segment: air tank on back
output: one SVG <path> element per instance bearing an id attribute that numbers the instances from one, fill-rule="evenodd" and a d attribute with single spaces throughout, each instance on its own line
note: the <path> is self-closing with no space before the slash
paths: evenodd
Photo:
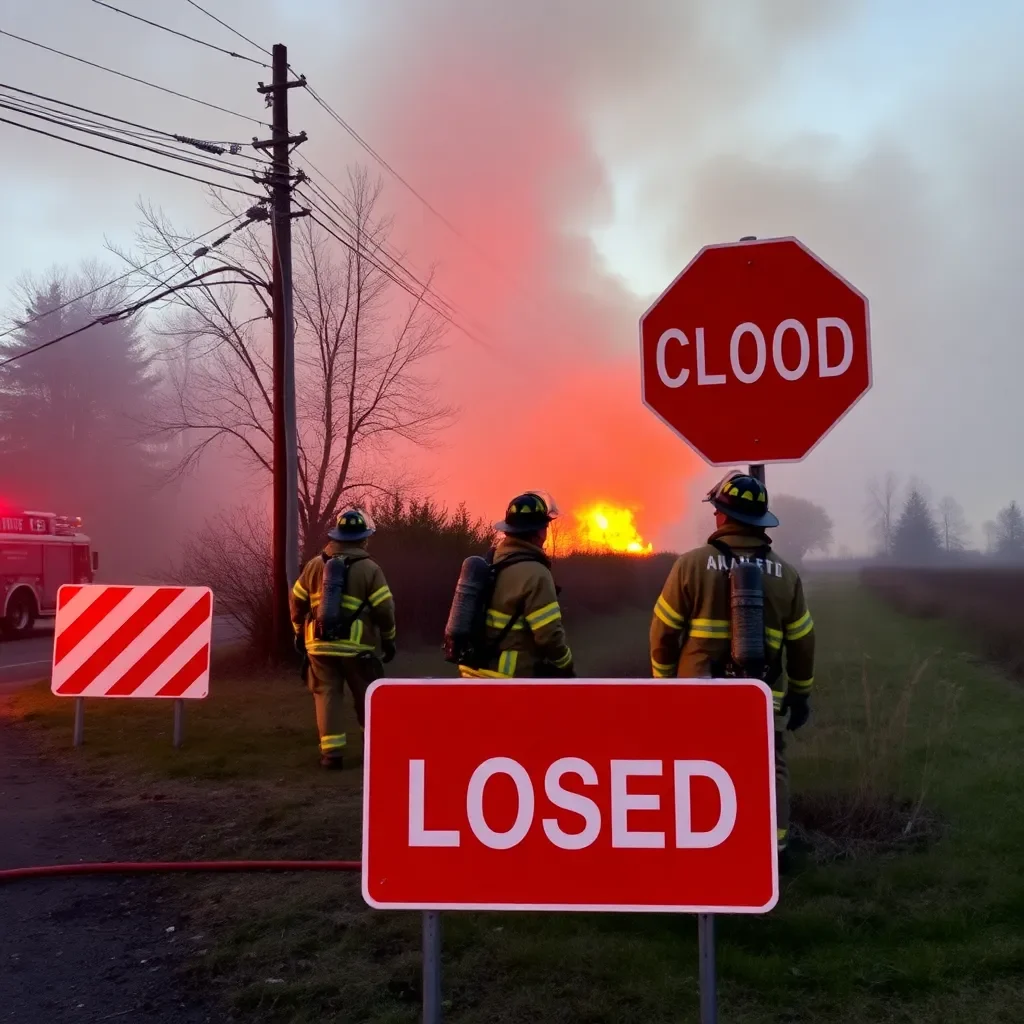
<path id="1" fill-rule="evenodd" d="M 324 562 L 321 600 L 317 610 L 317 630 L 319 638 L 330 641 L 341 639 L 337 634 L 341 625 L 343 614 L 343 600 L 347 577 L 347 565 L 343 557 L 327 557 Z"/>
<path id="2" fill-rule="evenodd" d="M 457 664 L 466 656 L 467 648 L 483 625 L 486 612 L 484 605 L 489 584 L 491 566 L 483 556 L 471 555 L 464 560 L 455 589 L 445 630 L 443 648 L 446 660 Z"/>
<path id="3" fill-rule="evenodd" d="M 765 670 L 764 600 L 762 570 L 756 561 L 736 559 L 730 571 L 731 659 L 747 678 L 760 678 Z"/>

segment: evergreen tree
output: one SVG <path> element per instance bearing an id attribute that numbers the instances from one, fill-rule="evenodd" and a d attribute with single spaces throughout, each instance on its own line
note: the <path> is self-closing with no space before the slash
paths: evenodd
<path id="1" fill-rule="evenodd" d="M 1008 505 L 999 511 L 996 518 L 995 545 L 996 552 L 1001 558 L 1016 560 L 1024 560 L 1024 514 L 1016 501 L 1011 501 Z"/>
<path id="2" fill-rule="evenodd" d="M 102 563 L 110 570 L 137 574 L 147 568 L 138 562 L 159 529 L 155 520 L 161 512 L 156 492 L 162 480 L 160 446 L 147 445 L 141 421 L 159 383 L 136 319 L 95 326 L 58 344 L 27 354 L 32 350 L 127 304 L 124 287 L 95 288 L 103 271 L 89 268 L 76 278 L 56 273 L 43 283 L 28 282 L 21 287 L 21 309 L 10 318 L 13 331 L 0 341 L 0 360 L 26 352 L 24 357 L 0 368 L 0 474 L 5 502 L 84 517 L 86 528 L 107 554 Z"/>
<path id="3" fill-rule="evenodd" d="M 941 548 L 939 531 L 927 502 L 922 494 L 915 487 L 909 493 L 893 533 L 893 558 L 900 563 L 915 565 L 932 563 L 938 559 Z"/>

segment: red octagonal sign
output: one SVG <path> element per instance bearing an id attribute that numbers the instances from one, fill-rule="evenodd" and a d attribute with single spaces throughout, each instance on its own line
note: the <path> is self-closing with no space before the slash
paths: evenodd
<path id="1" fill-rule="evenodd" d="M 643 403 L 711 464 L 792 462 L 802 460 L 871 386 L 868 299 L 796 239 L 789 237 L 705 246 L 640 319 Z"/>

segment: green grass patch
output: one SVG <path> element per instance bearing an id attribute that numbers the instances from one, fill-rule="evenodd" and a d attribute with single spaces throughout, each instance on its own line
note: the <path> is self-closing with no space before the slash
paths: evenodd
<path id="1" fill-rule="evenodd" d="M 905 618 L 848 583 L 821 578 L 809 585 L 820 651 L 811 723 L 789 742 L 793 788 L 802 800 L 846 813 L 896 798 L 923 820 L 941 823 L 921 844 L 851 845 L 838 860 L 803 855 L 769 916 L 718 919 L 722 1018 L 736 1024 L 854 1024 L 956 1020 L 970 1024 L 1024 1021 L 1024 880 L 1019 865 L 1024 836 L 1023 750 L 1024 692 L 974 658 L 950 624 Z M 71 749 L 71 706 L 38 689 L 15 696 L 6 713 L 27 722 L 69 772 L 89 773 L 98 805 L 148 857 L 357 857 L 359 852 L 360 772 L 319 773 L 311 702 L 296 677 L 276 677 L 223 664 L 215 674 L 208 701 L 188 705 L 187 746 L 172 750 L 170 706 L 90 702 L 83 749 Z M 412 1024 L 419 1016 L 419 916 L 370 911 L 361 900 L 357 876 L 206 876 L 180 882 L 185 935 L 193 935 L 192 979 L 248 1021 L 306 1024 L 328 1020 L 374 1024 Z M 655 915 L 447 914 L 444 918 L 446 1019 L 454 1024 L 510 1022 L 676 1022 L 697 1020 L 696 924 L 692 918 Z M 571 637 L 583 673 L 614 675 L 643 670 L 648 615 L 640 612 L 592 624 Z M 394 663 L 403 676 L 451 674 L 433 651 Z"/>

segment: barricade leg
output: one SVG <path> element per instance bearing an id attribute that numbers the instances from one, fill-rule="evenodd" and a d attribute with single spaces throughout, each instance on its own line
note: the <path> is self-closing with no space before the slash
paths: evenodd
<path id="1" fill-rule="evenodd" d="M 179 698 L 174 700 L 173 719 L 173 744 L 174 748 L 181 748 L 184 738 L 184 723 L 185 701 Z"/>
<path id="2" fill-rule="evenodd" d="M 717 984 L 715 954 L 714 916 L 709 914 L 698 914 L 698 921 L 700 1014 L 700 1024 L 717 1024 Z"/>
<path id="3" fill-rule="evenodd" d="M 436 911 L 424 911 L 422 925 L 422 952 L 423 1024 L 442 1024 L 441 951 L 442 947 L 440 913 Z"/>
<path id="4" fill-rule="evenodd" d="M 81 746 L 84 740 L 84 698 L 80 697 L 76 697 L 74 707 L 73 745 L 77 747 Z"/>

